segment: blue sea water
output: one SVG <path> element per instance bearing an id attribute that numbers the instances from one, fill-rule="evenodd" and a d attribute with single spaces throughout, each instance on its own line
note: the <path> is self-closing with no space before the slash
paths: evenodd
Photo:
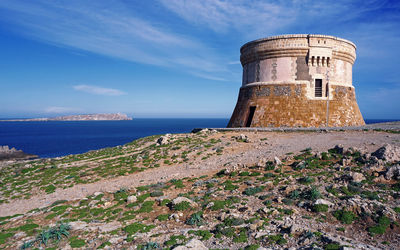
<path id="1" fill-rule="evenodd" d="M 207 119 L 140 119 L 138 118 L 131 121 L 62 121 L 40 122 L 0 122 L 0 145 L 8 145 L 22 150 L 27 153 L 35 154 L 45 158 L 76 154 L 106 147 L 121 145 L 142 137 L 153 135 L 169 133 L 183 133 L 190 132 L 193 128 L 216 127 L 226 127 L 229 119 L 225 118 Z M 367 124 L 372 123 L 385 122 L 394 120 L 371 120 L 365 119 Z"/>
<path id="2" fill-rule="evenodd" d="M 206 127 L 226 127 L 229 119 L 218 118 L 214 119 L 143 119 L 137 118 L 130 121 L 60 121 L 38 122 L 0 122 L 0 145 L 6 145 L 20 149 L 27 153 L 35 154 L 44 158 L 61 156 L 86 152 L 92 150 L 120 145 L 130 142 L 136 139 L 152 135 L 171 133 L 182 133 L 191 132 L 193 128 Z"/>

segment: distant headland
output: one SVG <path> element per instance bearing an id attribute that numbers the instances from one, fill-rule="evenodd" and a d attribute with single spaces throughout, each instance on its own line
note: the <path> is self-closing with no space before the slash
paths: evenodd
<path id="1" fill-rule="evenodd" d="M 117 113 L 113 114 L 94 114 L 76 115 L 62 116 L 50 118 L 36 118 L 22 119 L 18 119 L 0 120 L 1 121 L 54 121 L 107 121 L 112 120 L 110 121 L 123 120 L 132 120 L 132 118 L 127 116 L 128 115 L 120 113 Z"/>

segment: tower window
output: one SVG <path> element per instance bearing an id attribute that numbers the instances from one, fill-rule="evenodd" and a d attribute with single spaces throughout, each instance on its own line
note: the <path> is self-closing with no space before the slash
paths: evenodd
<path id="1" fill-rule="evenodd" d="M 315 79 L 315 97 L 322 97 L 322 79 Z"/>

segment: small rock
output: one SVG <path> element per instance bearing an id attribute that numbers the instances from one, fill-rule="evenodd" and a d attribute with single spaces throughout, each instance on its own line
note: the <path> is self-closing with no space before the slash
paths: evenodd
<path id="1" fill-rule="evenodd" d="M 360 182 L 366 179 L 362 173 L 352 172 L 348 175 L 352 178 L 353 182 Z"/>
<path id="2" fill-rule="evenodd" d="M 170 134 L 166 134 L 166 135 L 159 137 L 156 142 L 159 145 L 163 145 L 168 144 L 171 138 L 171 135 Z"/>
<path id="3" fill-rule="evenodd" d="M 96 192 L 93 194 L 95 197 L 103 194 L 103 192 Z"/>
<path id="4" fill-rule="evenodd" d="M 386 173 L 385 174 L 385 179 L 389 180 L 392 179 L 399 180 L 400 178 L 400 164 L 397 164 L 397 165 L 389 167 Z"/>
<path id="5" fill-rule="evenodd" d="M 27 234 L 24 232 L 19 232 L 17 233 L 12 237 L 16 239 L 22 239 L 20 238 L 26 237 Z"/>
<path id="6" fill-rule="evenodd" d="M 132 196 L 128 196 L 127 199 L 127 203 L 130 204 L 128 203 L 133 203 L 137 201 L 137 197 L 133 195 Z"/>
<path id="7" fill-rule="evenodd" d="M 124 237 L 115 237 L 108 240 L 112 245 L 115 245 L 121 242 L 122 242 Z"/>
<path id="8" fill-rule="evenodd" d="M 177 250 L 186 250 L 190 249 L 199 250 L 208 250 L 208 248 L 199 240 L 195 239 L 191 239 L 186 245 L 182 246 L 178 246 L 172 249 Z"/>
<path id="9" fill-rule="evenodd" d="M 281 160 L 277 157 L 275 155 L 274 160 L 275 167 L 276 166 L 278 166 L 282 164 Z"/>
<path id="10" fill-rule="evenodd" d="M 71 230 L 81 230 L 87 227 L 88 224 L 86 222 L 80 221 L 72 221 L 74 222 L 69 222 L 69 223 Z"/>
<path id="11" fill-rule="evenodd" d="M 198 204 L 193 201 L 185 197 L 178 197 L 172 200 L 172 204 L 175 205 L 185 201 L 190 203 L 191 206 L 195 206 L 196 207 L 197 205 Z"/>
<path id="12" fill-rule="evenodd" d="M 317 204 L 329 205 L 327 206 L 332 207 L 334 204 L 332 202 L 322 199 L 317 199 L 314 204 L 319 205 Z"/>
<path id="13" fill-rule="evenodd" d="M 385 145 L 374 152 L 370 155 L 374 156 L 379 159 L 391 162 L 398 161 L 400 161 L 400 147 L 393 146 L 389 144 L 387 144 Z"/>

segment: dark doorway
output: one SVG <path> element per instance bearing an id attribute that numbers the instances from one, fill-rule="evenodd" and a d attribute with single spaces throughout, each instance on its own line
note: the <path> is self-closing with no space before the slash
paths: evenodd
<path id="1" fill-rule="evenodd" d="M 315 79 L 315 97 L 322 97 L 322 79 Z"/>
<path id="2" fill-rule="evenodd" d="M 246 124 L 246 127 L 250 127 L 252 122 L 253 117 L 256 109 L 256 106 L 250 106 L 250 108 Z"/>

